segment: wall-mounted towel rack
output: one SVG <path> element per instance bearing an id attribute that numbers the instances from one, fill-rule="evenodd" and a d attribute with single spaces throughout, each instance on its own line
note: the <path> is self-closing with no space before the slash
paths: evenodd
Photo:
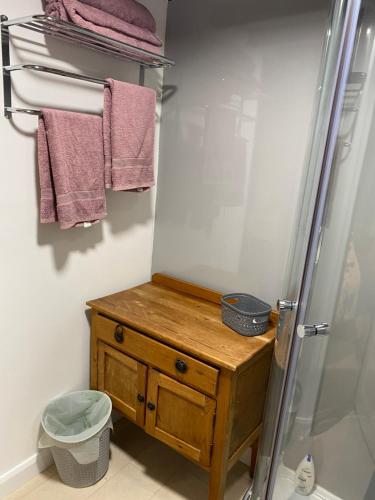
<path id="1" fill-rule="evenodd" d="M 36 15 L 19 18 L 12 20 L 8 20 L 7 16 L 1 15 L 0 17 L 3 70 L 4 110 L 5 116 L 9 118 L 12 113 L 25 113 L 37 116 L 41 111 L 30 109 L 16 108 L 12 107 L 11 76 L 12 71 L 21 70 L 31 70 L 44 72 L 105 85 L 105 80 L 35 64 L 10 65 L 9 28 L 13 26 L 24 28 L 72 43 L 87 47 L 108 55 L 127 60 L 140 64 L 140 85 L 144 85 L 144 73 L 146 68 L 164 68 L 174 66 L 175 62 L 163 56 L 107 37 L 77 26 L 72 23 L 60 20 L 50 16 L 42 15 Z"/>
<path id="2" fill-rule="evenodd" d="M 11 107 L 4 107 L 5 116 L 9 116 L 9 114 L 24 113 L 22 114 L 36 115 L 41 116 L 42 112 L 38 110 L 30 109 L 19 108 Z"/>
<path id="3" fill-rule="evenodd" d="M 94 77 L 71 72 L 41 65 L 33 64 L 19 64 L 15 65 L 3 66 L 3 71 L 8 72 L 18 71 L 23 70 L 28 70 L 42 72 L 84 81 L 105 86 L 109 85 L 105 80 Z M 39 115 L 41 111 L 30 109 L 17 108 L 6 106 L 5 105 L 4 109 L 6 113 L 24 113 L 34 115 Z"/>
<path id="4" fill-rule="evenodd" d="M 104 79 L 100 79 L 92 76 L 88 76 L 55 68 L 45 66 L 36 64 L 19 64 L 15 65 L 4 66 L 3 69 L 6 71 L 30 70 L 35 71 L 48 73 L 79 80 L 81 80 L 101 85 L 109 85 Z"/>
<path id="5" fill-rule="evenodd" d="M 9 20 L 7 16 L 1 15 L 1 30 L 7 30 L 12 26 L 16 26 L 40 33 L 72 43 L 84 46 L 122 59 L 131 60 L 147 67 L 169 67 L 175 65 L 175 62 L 163 56 L 108 37 L 80 27 L 72 23 L 49 16 L 43 15 L 35 15 Z"/>

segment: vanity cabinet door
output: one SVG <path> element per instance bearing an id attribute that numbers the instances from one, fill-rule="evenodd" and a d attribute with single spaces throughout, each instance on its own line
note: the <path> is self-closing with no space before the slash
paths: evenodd
<path id="1" fill-rule="evenodd" d="M 178 382 L 171 378 L 155 370 L 149 369 L 146 414 L 146 431 L 151 435 L 160 440 L 206 468 L 210 466 L 216 401 L 205 395 Z"/>
<path id="2" fill-rule="evenodd" d="M 124 414 L 128 418 L 140 426 L 144 427 L 145 415 L 146 387 L 147 377 L 147 367 L 132 358 L 99 341 L 98 348 L 98 390 L 102 391 L 110 396 L 114 407 Z"/>

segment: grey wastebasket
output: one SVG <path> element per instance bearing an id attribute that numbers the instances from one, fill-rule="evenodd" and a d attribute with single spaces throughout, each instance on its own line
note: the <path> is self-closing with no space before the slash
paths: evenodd
<path id="1" fill-rule="evenodd" d="M 51 401 L 46 408 L 42 417 L 43 432 L 39 444 L 41 448 L 50 448 L 61 480 L 67 485 L 78 488 L 91 486 L 101 479 L 107 471 L 109 463 L 109 454 L 110 432 L 112 427 L 111 416 L 112 405 L 110 399 L 106 394 L 96 391 L 86 390 L 67 394 Z"/>

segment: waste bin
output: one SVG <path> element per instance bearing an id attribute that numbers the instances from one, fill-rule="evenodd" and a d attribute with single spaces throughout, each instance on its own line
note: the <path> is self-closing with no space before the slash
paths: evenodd
<path id="1" fill-rule="evenodd" d="M 109 463 L 109 450 L 110 432 L 112 428 L 111 414 L 112 406 L 110 398 L 102 392 L 86 390 L 66 394 L 51 401 L 46 408 L 42 417 L 43 432 L 39 442 L 39 448 L 50 448 L 61 480 L 68 485 L 77 488 L 86 487 L 92 485 L 101 479 L 107 471 Z"/>

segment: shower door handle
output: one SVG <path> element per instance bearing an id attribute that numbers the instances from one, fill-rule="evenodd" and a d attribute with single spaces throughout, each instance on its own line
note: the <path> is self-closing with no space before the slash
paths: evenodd
<path id="1" fill-rule="evenodd" d="M 279 314 L 279 320 L 276 333 L 276 340 L 278 340 L 281 334 L 284 324 L 285 314 L 296 310 L 298 305 L 297 301 L 293 301 L 285 299 L 279 299 L 277 302 L 277 307 Z"/>
<path id="2" fill-rule="evenodd" d="M 325 336 L 329 334 L 330 329 L 328 323 L 320 323 L 322 324 L 312 325 L 298 325 L 297 329 L 297 333 L 299 337 L 303 339 L 305 337 L 314 337 L 320 335 L 321 335 Z"/>
<path id="3" fill-rule="evenodd" d="M 277 308 L 280 314 L 285 312 L 290 311 L 296 310 L 297 306 L 297 302 L 295 301 L 288 300 L 284 299 L 279 299 L 277 303 Z"/>

